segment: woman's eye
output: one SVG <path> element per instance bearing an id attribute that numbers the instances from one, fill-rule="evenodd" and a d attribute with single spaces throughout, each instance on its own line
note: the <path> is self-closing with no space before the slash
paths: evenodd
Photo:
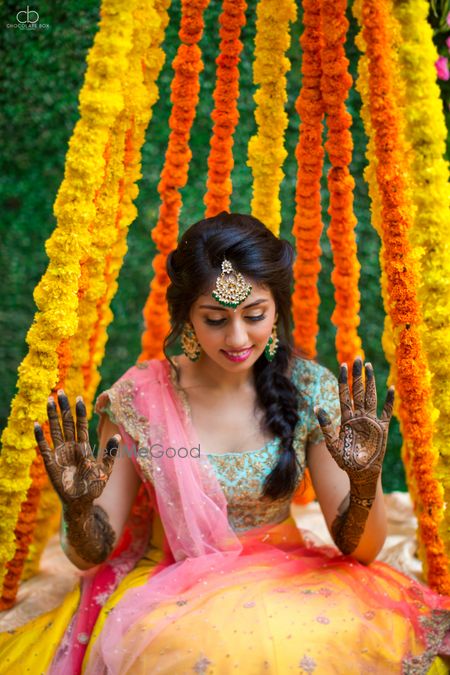
<path id="1" fill-rule="evenodd" d="M 207 318 L 206 317 L 205 322 L 210 325 L 218 325 L 222 324 L 225 320 L 226 319 L 212 320 Z M 260 315 L 256 316 L 252 316 L 244 317 L 251 320 L 252 321 L 257 321 L 261 320 L 265 318 L 265 315 Z"/>

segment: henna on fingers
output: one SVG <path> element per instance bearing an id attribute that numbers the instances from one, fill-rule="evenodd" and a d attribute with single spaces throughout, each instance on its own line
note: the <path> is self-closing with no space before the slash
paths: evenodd
<path id="1" fill-rule="evenodd" d="M 77 555 L 89 564 L 98 564 L 106 559 L 113 549 L 116 537 L 105 510 L 98 505 L 94 505 L 93 501 L 101 495 L 112 471 L 121 436 L 116 435 L 109 439 L 102 461 L 94 457 L 89 441 L 86 409 L 81 396 L 76 398 L 76 426 L 74 423 L 68 399 L 63 390 L 59 390 L 58 397 L 62 423 L 62 430 L 56 406 L 52 397 L 48 398 L 47 409 L 50 432 L 55 450 L 51 449 L 39 424 L 35 423 L 35 437 L 50 479 L 63 505 L 63 527 L 65 538 Z"/>
<path id="2" fill-rule="evenodd" d="M 377 485 L 386 449 L 389 424 L 392 414 L 394 398 L 394 387 L 389 388 L 381 417 L 377 417 L 377 399 L 375 379 L 371 363 L 365 363 L 366 382 L 364 387 L 362 375 L 362 360 L 358 357 L 353 364 L 353 406 L 349 390 L 347 368 L 346 364 L 341 365 L 339 377 L 339 393 L 341 409 L 341 425 L 339 433 L 333 428 L 329 417 L 325 410 L 316 407 L 315 412 L 323 433 L 326 445 L 339 467 L 348 474 L 350 482 L 350 492 L 340 505 L 337 515 L 331 526 L 332 535 L 336 544 L 343 553 L 350 554 L 356 549 L 363 534 L 368 516 L 376 496 Z"/>

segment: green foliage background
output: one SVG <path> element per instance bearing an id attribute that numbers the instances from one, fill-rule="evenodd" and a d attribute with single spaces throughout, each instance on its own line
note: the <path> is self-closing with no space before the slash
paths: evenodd
<path id="1" fill-rule="evenodd" d="M 99 0 L 44 2 L 29 7 L 40 12 L 40 23 L 49 24 L 47 29 L 27 31 L 5 27 L 16 22 L 17 4 L 7 1 L 2 5 L 3 43 L 0 53 L 4 81 L 0 101 L 3 145 L 0 190 L 2 213 L 0 228 L 0 272 L 2 279 L 0 303 L 0 362 L 3 366 L 0 405 L 0 426 L 5 426 L 17 378 L 17 368 L 26 353 L 25 335 L 36 311 L 31 293 L 48 265 L 44 245 L 55 226 L 52 206 L 64 173 L 64 162 L 69 140 L 78 116 L 77 103 L 86 67 L 86 55 L 93 41 L 99 18 Z M 167 58 L 160 80 L 160 98 L 155 107 L 143 153 L 143 173 L 137 205 L 140 214 L 131 227 L 128 240 L 129 248 L 120 276 L 120 286 L 112 307 L 116 319 L 110 327 L 106 355 L 101 369 L 103 389 L 110 386 L 136 359 L 140 351 L 140 335 L 143 329 L 142 310 L 153 273 L 151 263 L 155 249 L 149 233 L 157 220 L 159 201 L 157 188 L 169 131 L 171 65 L 178 43 L 180 0 L 174 0 L 170 11 L 171 19 L 164 46 Z M 359 116 L 360 98 L 353 90 L 347 104 L 354 118 L 353 133 L 355 147 L 352 171 L 356 179 L 355 208 L 358 220 L 357 235 L 361 264 L 361 334 L 367 359 L 374 364 L 380 398 L 384 399 L 388 369 L 380 346 L 384 316 L 379 287 L 379 239 L 370 224 L 370 207 L 363 175 L 366 141 Z M 181 230 L 202 217 L 211 124 L 212 96 L 215 78 L 215 60 L 218 50 L 218 18 L 221 2 L 212 2 L 206 14 L 206 27 L 202 45 L 205 67 L 201 77 L 201 100 L 192 134 L 192 159 L 188 186 L 184 189 Z M 240 124 L 235 136 L 232 211 L 249 213 L 251 196 L 251 171 L 246 165 L 248 140 L 255 132 L 252 69 L 256 0 L 248 0 L 248 21 L 243 31 L 244 49 L 241 65 Z M 297 140 L 299 119 L 294 106 L 300 83 L 301 55 L 299 41 L 300 21 L 292 29 L 292 44 L 289 54 L 292 64 L 289 80 L 287 111 L 289 116 L 286 144 L 289 155 L 284 167 L 286 176 L 282 185 L 282 236 L 291 240 L 296 174 L 294 151 Z M 331 283 L 332 257 L 325 231 L 323 241 L 323 267 L 320 279 L 321 294 L 319 360 L 335 372 L 337 368 L 334 343 L 335 330 L 330 321 L 334 303 Z M 397 423 L 393 421 L 383 479 L 385 490 L 405 489 L 403 466 L 399 458 L 401 439 Z M 351 27 L 347 48 L 353 76 L 356 68 L 357 52 L 354 42 L 356 27 L 349 11 Z M 326 181 L 323 186 L 324 218 L 328 224 Z"/>

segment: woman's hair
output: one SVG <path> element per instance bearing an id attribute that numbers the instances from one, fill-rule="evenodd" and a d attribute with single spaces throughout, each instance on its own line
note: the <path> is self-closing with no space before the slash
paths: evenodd
<path id="1" fill-rule="evenodd" d="M 167 291 L 167 299 L 171 320 L 171 330 L 164 342 L 164 352 L 168 360 L 175 366 L 166 352 L 180 337 L 184 324 L 188 320 L 191 306 L 196 299 L 210 289 L 221 272 L 221 265 L 224 258 L 229 259 L 234 268 L 246 278 L 250 278 L 271 290 L 276 306 L 279 344 L 275 357 L 270 363 L 263 353 L 254 364 L 254 375 L 257 401 L 265 412 L 264 427 L 280 438 L 280 455 L 277 463 L 265 480 L 263 494 L 274 499 L 290 495 L 297 485 L 299 463 L 293 446 L 294 430 L 298 420 L 299 392 L 287 375 L 295 354 L 291 333 L 291 297 L 293 281 L 293 263 L 295 251 L 289 242 L 278 238 L 262 223 L 253 216 L 222 212 L 216 216 L 200 220 L 185 231 L 176 249 L 169 254 L 167 261 L 167 272 L 171 282 Z"/>

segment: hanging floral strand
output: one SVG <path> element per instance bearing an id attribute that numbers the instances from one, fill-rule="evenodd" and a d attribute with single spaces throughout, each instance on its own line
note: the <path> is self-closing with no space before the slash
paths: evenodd
<path id="1" fill-rule="evenodd" d="M 243 45 L 239 38 L 246 21 L 245 12 L 248 4 L 243 0 L 224 0 L 222 12 L 219 19 L 221 40 L 220 47 L 220 53 L 216 60 L 217 67 L 216 76 L 216 86 L 213 96 L 215 103 L 215 107 L 211 115 L 214 124 L 208 160 L 208 168 L 207 191 L 204 198 L 204 202 L 207 208 L 205 213 L 206 217 L 214 216 L 222 211 L 230 211 L 230 198 L 232 191 L 231 174 L 234 164 L 232 149 L 233 145 L 233 135 L 239 119 L 237 104 L 239 93 L 239 71 L 238 66 Z"/>
<path id="2" fill-rule="evenodd" d="M 431 376 L 431 387 L 434 405 L 438 411 L 434 425 L 433 446 L 437 462 L 435 467 L 436 475 L 443 489 L 443 500 L 447 505 L 450 501 L 450 362 L 448 358 L 450 347 L 450 328 L 448 320 L 450 312 L 450 261 L 448 253 L 448 244 L 450 237 L 450 212 L 448 206 L 448 165 L 444 158 L 447 133 L 438 84 L 436 78 L 435 63 L 438 55 L 433 42 L 432 30 L 427 20 L 429 5 L 425 0 L 405 0 L 401 3 L 392 2 L 392 11 L 401 28 L 402 39 L 398 49 L 400 68 L 405 85 L 405 96 L 404 115 L 406 124 L 405 132 L 413 151 L 410 169 L 411 195 L 415 207 L 415 215 L 410 237 L 417 259 L 420 272 L 417 290 L 423 314 L 422 336 Z M 450 513 L 445 509 L 442 514 L 440 533 L 445 545 L 447 560 L 450 560 Z"/>
<path id="3" fill-rule="evenodd" d="M 321 89 L 325 108 L 328 132 L 325 147 L 332 165 L 328 173 L 328 186 L 330 198 L 329 214 L 331 218 L 328 234 L 333 254 L 334 266 L 332 281 L 334 285 L 336 306 L 331 319 L 337 328 L 336 339 L 337 358 L 339 362 L 352 363 L 357 355 L 363 357 L 362 345 L 357 330 L 359 324 L 360 296 L 358 286 L 360 267 L 357 257 L 357 251 L 355 231 L 356 219 L 353 210 L 353 192 L 355 183 L 349 168 L 352 157 L 353 144 L 350 129 L 352 120 L 345 104 L 352 81 L 348 68 L 349 64 L 344 48 L 349 23 L 346 17 L 347 0 L 322 0 L 322 22 L 323 36 Z"/>
<path id="4" fill-rule="evenodd" d="M 401 140 L 397 107 L 393 87 L 392 63 L 389 58 L 389 40 L 386 30 L 388 19 L 388 0 L 363 0 L 361 16 L 363 38 L 366 46 L 369 74 L 369 102 L 377 159 L 376 173 L 381 200 L 383 234 L 389 310 L 392 318 L 397 366 L 397 393 L 400 399 L 399 408 L 404 443 L 411 460 L 417 486 L 419 535 L 426 548 L 425 568 L 429 584 L 442 593 L 450 593 L 448 566 L 437 525 L 442 511 L 442 495 L 433 474 L 433 468 L 437 458 L 432 446 L 433 429 L 430 417 L 431 399 L 430 387 L 426 377 L 427 365 L 421 342 L 420 331 L 421 316 L 417 299 L 414 263 L 408 236 L 412 218 L 405 192 L 403 173 L 403 159 L 398 151 Z"/>
<path id="5" fill-rule="evenodd" d="M 142 350 L 138 360 L 140 361 L 152 358 L 163 358 L 163 342 L 170 329 L 169 316 L 166 298 L 166 291 L 169 283 L 166 267 L 167 255 L 176 248 L 178 241 L 178 221 L 182 203 L 180 190 L 187 182 L 189 164 L 192 154 L 189 146 L 190 134 L 199 98 L 199 74 L 204 68 L 198 43 L 202 37 L 204 25 L 203 16 L 204 11 L 209 4 L 209 0 L 182 0 L 181 27 L 179 33 L 181 44 L 173 62 L 174 76 L 171 86 L 172 112 L 169 121 L 171 131 L 158 189 L 161 199 L 161 203 L 158 221 L 151 234 L 159 252 L 155 256 L 152 263 L 154 275 L 150 285 L 150 292 L 143 311 L 146 327 L 142 337 Z"/>
<path id="6" fill-rule="evenodd" d="M 295 0 L 259 0 L 257 7 L 257 14 L 255 46 L 255 58 L 253 68 L 253 80 L 256 85 L 261 85 L 253 97 L 256 103 L 255 118 L 258 129 L 257 134 L 251 138 L 248 147 L 248 158 L 247 165 L 251 167 L 253 176 L 253 197 L 251 203 L 252 215 L 258 218 L 278 237 L 281 220 L 281 206 L 279 196 L 280 185 L 284 175 L 281 167 L 287 155 L 284 145 L 284 133 L 289 120 L 283 106 L 287 100 L 285 74 L 290 68 L 290 63 L 285 54 L 290 45 L 290 22 L 295 21 L 297 12 Z"/>
<path id="7" fill-rule="evenodd" d="M 321 65 L 321 52 L 323 39 L 321 28 L 321 0 L 302 0 L 304 29 L 300 39 L 302 50 L 302 86 L 296 102 L 296 109 L 300 118 L 299 140 L 296 149 L 296 157 L 298 165 L 295 200 L 296 206 L 293 228 L 296 244 L 297 255 L 293 266 L 294 286 L 292 305 L 294 324 L 293 338 L 296 345 L 309 358 L 316 357 L 316 341 L 319 330 L 318 315 L 320 300 L 317 284 L 321 267 L 320 260 L 321 253 L 320 240 L 323 227 L 321 208 L 320 184 L 323 168 L 324 151 L 322 146 L 323 118 L 324 111 L 320 85 L 322 72 Z"/>
<path id="8" fill-rule="evenodd" d="M 153 7 L 151 3 L 141 3 L 135 13 L 135 27 L 133 37 L 133 48 L 129 56 L 130 65 L 123 86 L 125 109 L 118 119 L 111 135 L 115 147 L 107 146 L 107 153 L 112 156 L 112 163 L 108 162 L 108 177 L 98 194 L 102 196 L 103 207 L 97 206 L 97 216 L 93 233 L 96 243 L 91 250 L 97 252 L 96 259 L 91 258 L 81 269 L 88 271 L 90 282 L 87 293 L 80 300 L 80 314 L 85 317 L 89 316 L 89 307 L 97 309 L 91 316 L 95 321 L 93 327 L 87 322 L 83 331 L 84 343 L 90 349 L 80 351 L 78 360 L 80 364 L 74 373 L 74 362 L 68 377 L 63 370 L 60 357 L 60 380 L 55 388 L 64 387 L 69 390 L 65 382 L 77 382 L 84 390 L 84 399 L 90 415 L 93 398 L 100 378 L 98 369 L 103 359 L 107 337 L 106 330 L 113 317 L 110 306 L 117 289 L 117 279 L 127 248 L 126 240 L 129 226 L 136 217 L 136 209 L 133 202 L 138 194 L 136 184 L 141 177 L 141 148 L 145 139 L 145 132 L 152 115 L 152 108 L 158 97 L 157 79 L 165 58 L 161 45 L 168 22 L 168 0 L 156 0 Z M 37 523 L 33 534 L 32 551 L 27 560 L 27 575 L 33 574 L 37 570 L 40 554 L 52 531 L 48 524 L 59 504 L 54 491 L 47 481 L 40 494 L 41 498 Z M 107 213 L 111 214 L 113 227 L 107 225 Z M 80 392 L 72 385 L 73 396 Z M 147 31 L 140 30 L 143 22 L 147 27 Z M 103 295 L 96 301 L 103 286 Z M 83 378 L 80 382 L 77 373 L 82 374 Z M 113 209 L 113 201 L 117 201 L 117 207 Z M 101 274 L 105 281 L 101 285 Z M 82 328 L 79 323 L 78 334 Z"/>
<path id="9" fill-rule="evenodd" d="M 0 516 L 2 523 L 0 534 L 0 577 L 3 583 L 7 563 L 15 557 L 15 531 L 21 506 L 31 482 L 30 468 L 36 454 L 33 420 L 44 420 L 46 413 L 46 398 L 58 380 L 58 347 L 62 341 L 75 334 L 78 323 L 78 293 L 81 261 L 88 253 L 91 241 L 89 227 L 95 216 L 94 196 L 101 183 L 104 170 L 103 151 L 108 140 L 109 132 L 124 105 L 120 90 L 120 78 L 127 68 L 127 55 L 131 46 L 132 17 L 125 14 L 121 29 L 123 38 L 120 42 L 115 39 L 116 22 L 120 8 L 116 0 L 106 0 L 102 9 L 100 28 L 89 56 L 85 84 L 80 95 L 80 119 L 76 126 L 66 159 L 65 176 L 54 206 L 58 225 L 45 246 L 50 260 L 46 272 L 33 293 L 38 310 L 26 339 L 29 346 L 29 352 L 19 367 L 18 392 L 12 403 L 12 409 L 7 426 L 2 435 L 2 453 L 0 457 Z M 105 81 L 102 74 L 113 59 L 115 76 Z M 104 100 L 99 97 L 99 78 L 107 89 Z"/>
<path id="10" fill-rule="evenodd" d="M 103 156 L 104 162 L 103 185 L 97 188 L 93 201 L 97 215 L 88 228 L 91 241 L 89 252 L 80 262 L 80 278 L 78 288 L 78 326 L 74 337 L 62 340 L 57 349 L 58 357 L 58 380 L 52 391 L 63 385 L 70 397 L 82 392 L 89 409 L 94 391 L 87 388 L 91 373 L 83 362 L 89 350 L 99 317 L 97 298 L 109 294 L 109 302 L 115 291 L 108 277 L 103 278 L 104 262 L 117 237 L 115 228 L 109 227 L 106 220 L 111 214 L 113 226 L 115 210 L 119 214 L 118 205 L 126 195 L 122 187 L 124 167 L 127 171 L 127 159 L 134 164 L 130 173 L 136 177 L 129 185 L 129 193 L 126 197 L 132 207 L 127 214 L 133 216 L 123 225 L 128 225 L 134 219 L 136 211 L 131 201 L 138 195 L 133 181 L 140 177 L 139 166 L 140 148 L 144 139 L 143 133 L 151 115 L 151 108 L 157 97 L 155 82 L 165 55 L 160 48 L 168 18 L 165 0 L 152 7 L 147 3 L 141 7 L 136 7 L 134 13 L 138 27 L 134 31 L 132 53 L 128 42 L 124 51 L 130 61 L 122 69 L 116 68 L 115 73 L 123 73 L 122 90 L 126 103 L 125 109 L 118 115 L 108 142 Z M 49 519 L 55 521 L 59 506 L 58 500 L 48 481 L 40 457 L 35 458 L 31 470 L 33 482 L 23 503 L 16 528 L 17 547 L 14 559 L 8 563 L 9 571 L 5 580 L 4 601 L 10 606 L 14 599 L 23 561 L 32 538 L 23 578 L 27 578 L 37 571 L 41 551 L 54 530 Z M 140 120 L 142 139 L 136 143 L 137 154 L 133 157 L 124 152 L 126 129 L 130 124 L 130 117 Z M 149 65 L 149 74 L 145 86 L 141 81 L 145 65 L 144 56 Z M 97 364 L 101 362 L 104 350 L 96 351 Z M 149 29 L 144 34 L 140 27 L 143 20 Z M 94 70 L 98 68 L 94 55 L 87 60 L 94 58 Z M 25 534 L 28 539 L 24 547 Z"/>

